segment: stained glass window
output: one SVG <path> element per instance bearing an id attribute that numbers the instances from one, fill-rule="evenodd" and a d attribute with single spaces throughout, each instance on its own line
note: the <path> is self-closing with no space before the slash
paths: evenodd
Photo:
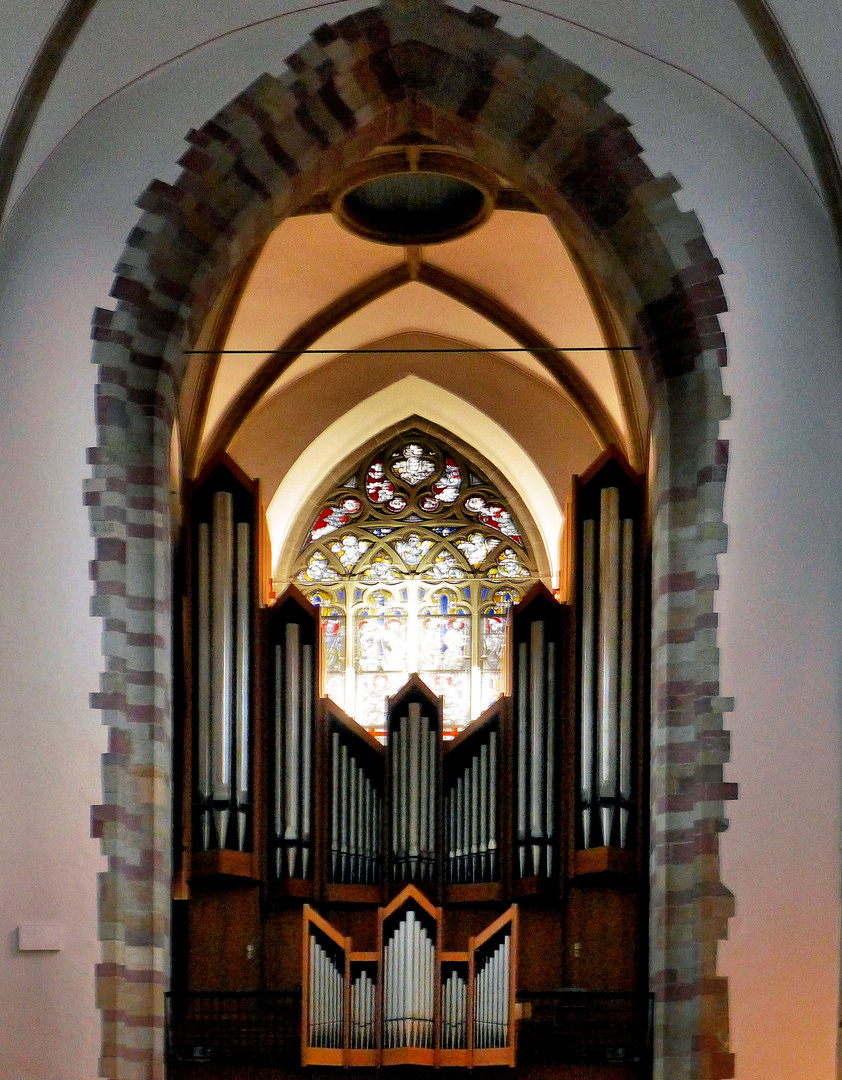
<path id="1" fill-rule="evenodd" d="M 321 610 L 326 694 L 375 734 L 383 736 L 386 696 L 395 693 L 415 670 L 435 693 L 444 696 L 446 733 L 455 734 L 504 691 L 502 662 L 507 611 L 537 576 L 533 556 L 512 510 L 483 472 L 452 448 L 421 432 L 409 431 L 363 459 L 356 470 L 328 494 L 312 521 L 294 568 L 293 580 Z"/>

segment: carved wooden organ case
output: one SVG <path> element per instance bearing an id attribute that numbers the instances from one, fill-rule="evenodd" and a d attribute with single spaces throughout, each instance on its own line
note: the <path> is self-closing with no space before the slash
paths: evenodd
<path id="1" fill-rule="evenodd" d="M 183 630 L 185 685 L 176 810 L 182 822 L 175 847 L 173 982 L 188 990 L 302 990 L 301 1051 L 303 1065 L 516 1065 L 517 1021 L 532 995 L 570 988 L 635 991 L 646 985 L 646 695 L 645 528 L 641 482 L 617 453 L 607 452 L 574 484 L 567 522 L 567 602 L 561 603 L 539 583 L 510 611 L 507 650 L 509 691 L 453 739 L 442 739 L 442 703 L 416 675 L 387 703 L 385 745 L 319 693 L 319 614 L 294 587 L 266 604 L 266 542 L 257 489 L 227 458 L 208 471 L 192 493 L 185 533 Z"/>

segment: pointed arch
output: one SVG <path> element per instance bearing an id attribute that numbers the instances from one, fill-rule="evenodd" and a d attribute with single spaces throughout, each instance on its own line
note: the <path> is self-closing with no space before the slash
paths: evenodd
<path id="1" fill-rule="evenodd" d="M 733 901 L 719 879 L 718 838 L 724 800 L 735 795 L 706 751 L 715 745 L 717 763 L 728 758 L 716 649 L 710 645 L 717 553 L 725 549 L 722 504 L 727 452 L 717 426 L 728 411 L 719 373 L 726 351 L 717 315 L 725 308 L 717 264 L 694 215 L 678 210 L 675 180 L 652 176 L 625 119 L 607 104 L 608 87 L 530 38 L 516 39 L 496 28 L 496 17 L 477 8 L 468 13 L 431 0 L 391 0 L 318 29 L 279 77 L 265 74 L 189 139 L 181 176 L 173 185 L 155 181 L 140 199 L 141 217 L 131 235 L 112 290 L 117 310 L 94 313 L 98 443 L 90 456 L 94 474 L 86 495 L 96 547 L 94 613 L 105 619 L 103 692 L 93 696 L 119 750 L 110 762 L 104 805 L 93 810 L 93 828 L 109 858 L 99 902 L 104 961 L 98 972 L 98 995 L 103 1007 L 103 1073 L 111 1077 L 161 1074 L 169 892 L 171 680 L 171 532 L 167 470 L 175 405 L 191 347 L 226 281 L 284 217 L 306 203 L 333 173 L 410 128 L 451 146 L 504 175 L 549 216 L 573 252 L 601 284 L 628 341 L 635 344 L 654 408 L 653 567 L 651 980 L 657 995 L 656 1075 L 688 1078 L 733 1075 L 727 1044 L 727 983 L 716 977 L 717 940 L 724 936 Z"/>

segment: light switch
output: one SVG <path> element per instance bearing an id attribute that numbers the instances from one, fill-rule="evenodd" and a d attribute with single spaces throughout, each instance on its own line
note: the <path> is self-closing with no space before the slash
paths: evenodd
<path id="1" fill-rule="evenodd" d="M 63 926 L 52 923 L 28 923 L 19 925 L 18 932 L 18 951 L 60 951 L 63 947 Z"/>

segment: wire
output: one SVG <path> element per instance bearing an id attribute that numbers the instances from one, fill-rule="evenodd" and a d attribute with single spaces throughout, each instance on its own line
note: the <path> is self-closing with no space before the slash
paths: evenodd
<path id="1" fill-rule="evenodd" d="M 350 349 L 334 348 L 318 348 L 296 349 L 292 348 L 266 349 L 196 349 L 184 350 L 185 355 L 265 355 L 346 354 L 441 354 L 464 353 L 525 353 L 548 352 L 562 353 L 571 352 L 608 352 L 639 351 L 643 347 L 636 345 L 561 347 L 548 345 L 531 347 L 496 347 L 406 348 L 354 348 Z"/>

